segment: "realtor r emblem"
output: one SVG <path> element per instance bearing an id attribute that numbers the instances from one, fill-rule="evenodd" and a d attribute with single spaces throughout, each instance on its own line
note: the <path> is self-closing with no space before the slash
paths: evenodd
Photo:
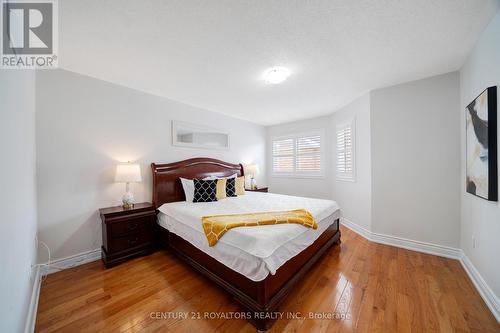
<path id="1" fill-rule="evenodd" d="M 22 69 L 39 68 L 53 68 L 57 67 L 57 2 L 53 0 L 35 1 L 37 0 L 25 1 L 2 0 L 1 12 L 2 24 L 1 43 L 2 49 L 0 67 L 3 68 Z"/>

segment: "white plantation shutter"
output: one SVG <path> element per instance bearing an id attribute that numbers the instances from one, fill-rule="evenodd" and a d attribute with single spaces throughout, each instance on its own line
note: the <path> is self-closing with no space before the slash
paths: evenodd
<path id="1" fill-rule="evenodd" d="M 315 135 L 313 136 L 301 137 L 297 138 L 296 161 L 296 171 L 299 172 L 317 172 L 317 173 L 321 171 L 321 139 L 320 135 Z"/>
<path id="2" fill-rule="evenodd" d="M 285 139 L 273 141 L 273 171 L 279 173 L 292 173 L 294 170 L 294 159 L 295 143 L 294 139 Z"/>
<path id="3" fill-rule="evenodd" d="M 272 144 L 273 162 L 273 173 L 278 175 L 280 174 L 294 176 L 322 176 L 322 132 L 318 131 L 317 132 L 305 134 L 299 134 L 292 137 L 280 138 L 273 139 Z"/>
<path id="4" fill-rule="evenodd" d="M 345 180 L 355 180 L 354 157 L 354 121 L 347 124 L 343 125 L 337 127 L 336 139 L 337 155 L 337 178 Z"/>

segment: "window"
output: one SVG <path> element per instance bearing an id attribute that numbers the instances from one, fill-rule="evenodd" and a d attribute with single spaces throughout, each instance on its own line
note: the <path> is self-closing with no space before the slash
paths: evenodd
<path id="1" fill-rule="evenodd" d="M 336 169 L 337 173 L 337 179 L 343 180 L 354 181 L 355 179 L 355 163 L 354 140 L 355 137 L 354 132 L 354 119 L 350 122 L 342 125 L 337 126 L 336 139 L 336 148 L 337 146 L 336 155 L 337 165 Z"/>
<path id="2" fill-rule="evenodd" d="M 273 162 L 272 166 L 274 175 L 303 176 L 322 176 L 323 169 L 322 164 L 323 157 L 322 156 L 323 151 L 322 142 L 323 133 L 319 131 L 314 132 L 272 139 L 272 146 Z"/>

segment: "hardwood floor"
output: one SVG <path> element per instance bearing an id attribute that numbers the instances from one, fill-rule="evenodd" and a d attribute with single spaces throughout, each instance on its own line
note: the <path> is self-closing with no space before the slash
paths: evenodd
<path id="1" fill-rule="evenodd" d="M 342 228 L 342 244 L 333 248 L 323 257 L 280 308 L 284 315 L 300 314 L 301 318 L 278 319 L 269 332 L 500 332 L 500 326 L 489 311 L 458 261 L 369 242 L 346 228 Z M 149 256 L 136 259 L 107 270 L 98 261 L 51 275 L 43 282 L 38 309 L 36 332 L 254 332 L 255 328 L 244 319 L 202 319 L 205 316 L 241 314 L 242 310 L 224 292 L 167 252 L 160 251 Z M 193 314 L 203 317 L 200 319 L 190 319 Z M 308 318 L 312 315 L 331 318 Z M 182 314 L 187 314 L 188 319 L 182 319 Z"/>

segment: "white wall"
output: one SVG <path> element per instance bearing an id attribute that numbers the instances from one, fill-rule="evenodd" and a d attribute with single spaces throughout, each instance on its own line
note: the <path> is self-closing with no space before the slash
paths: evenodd
<path id="1" fill-rule="evenodd" d="M 500 93 L 500 13 L 499 11 L 484 31 L 460 72 L 461 96 L 461 107 L 457 112 L 461 121 L 461 175 L 460 179 L 461 215 L 461 247 L 473 264 L 496 295 L 500 298 L 500 267 L 497 262 L 500 254 L 500 206 L 498 202 L 490 202 L 467 193 L 465 187 L 465 107 L 480 93 L 489 86 L 496 86 Z M 500 97 L 496 97 L 498 101 L 497 111 L 500 116 Z M 472 236 L 476 238 L 476 248 L 472 247 Z M 498 117 L 498 131 L 500 144 L 500 117 Z"/>
<path id="2" fill-rule="evenodd" d="M 367 93 L 334 113 L 331 118 L 331 124 L 332 142 L 334 142 L 336 130 L 337 126 L 355 119 L 355 162 L 356 176 L 354 181 L 337 180 L 335 172 L 337 166 L 336 159 L 336 145 L 332 143 L 332 162 L 331 169 L 333 173 L 332 180 L 333 184 L 332 188 L 333 200 L 337 201 L 342 209 L 343 217 L 356 224 L 368 230 L 371 230 L 371 139 L 370 116 L 370 95 Z"/>
<path id="3" fill-rule="evenodd" d="M 460 221 L 459 179 L 460 175 L 460 115 L 456 112 L 459 108 L 459 77 L 457 72 L 447 74 L 376 90 L 371 92 L 372 218 L 372 231 L 419 241 L 454 247 L 459 247 Z"/>
<path id="4" fill-rule="evenodd" d="M 330 199 L 332 194 L 332 176 L 330 155 L 331 149 L 331 140 L 332 140 L 330 128 L 331 122 L 330 116 L 321 117 L 267 127 L 267 159 L 269 162 L 267 165 L 267 171 L 270 191 L 274 193 L 302 196 L 309 197 Z M 309 178 L 275 177 L 272 173 L 272 138 L 298 133 L 307 132 L 312 130 L 321 130 L 325 131 L 325 144 L 324 148 L 326 153 L 324 155 L 325 159 L 324 163 L 325 169 L 324 177 L 316 178 Z"/>
<path id="5" fill-rule="evenodd" d="M 1 153 L 0 188 L 0 221 L 1 225 L 0 240 L 0 332 L 20 332 L 24 330 L 26 316 L 33 285 L 33 272 L 31 265 L 36 263 L 36 252 L 35 239 L 37 226 L 36 215 L 35 147 L 35 74 L 31 71 L 7 70 L 0 70 L 0 149 Z"/>
<path id="6" fill-rule="evenodd" d="M 150 162 L 172 162 L 194 157 L 212 157 L 235 163 L 258 163 L 263 171 L 258 177 L 259 183 L 265 183 L 265 131 L 264 127 L 113 84 L 62 70 L 41 71 L 37 76 L 37 152 L 39 237 L 51 247 L 55 259 L 101 248 L 101 224 L 97 211 L 101 207 L 120 204 L 125 185 L 113 183 L 115 165 L 120 161 L 138 161 L 142 166 L 143 183 L 131 185 L 137 201 L 150 201 L 152 188 Z M 171 120 L 179 120 L 219 128 L 230 133 L 231 148 L 227 151 L 175 147 L 171 145 Z"/>

